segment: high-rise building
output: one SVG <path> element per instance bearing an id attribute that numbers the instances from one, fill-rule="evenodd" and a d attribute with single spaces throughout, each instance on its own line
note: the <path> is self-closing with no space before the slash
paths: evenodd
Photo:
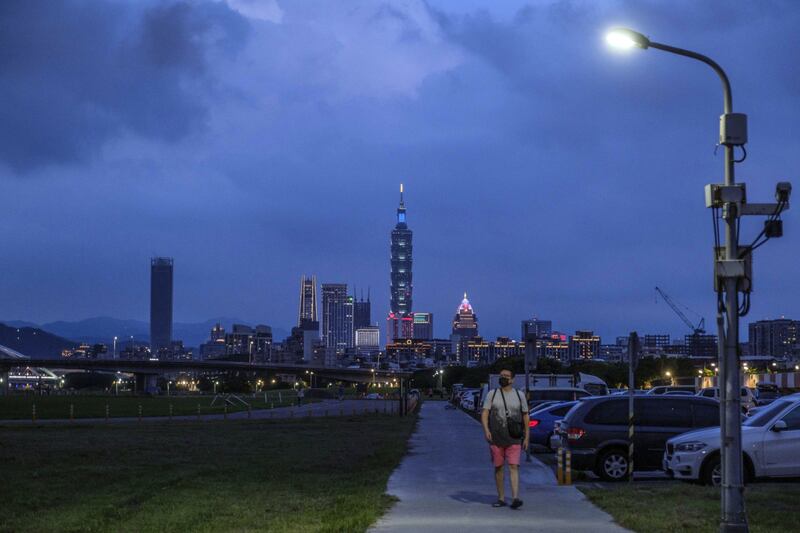
<path id="1" fill-rule="evenodd" d="M 694 333 L 696 334 L 685 335 L 684 340 L 688 356 L 695 358 L 700 358 L 713 359 L 718 357 L 717 340 L 717 335 Z"/>
<path id="2" fill-rule="evenodd" d="M 591 331 L 585 330 L 577 330 L 575 335 L 569 337 L 569 359 L 572 361 L 584 359 L 593 359 L 598 357 L 601 339 Z"/>
<path id="3" fill-rule="evenodd" d="M 552 321 L 548 320 L 542 320 L 535 318 L 522 321 L 521 334 L 520 340 L 524 341 L 531 336 L 536 338 L 549 337 L 552 332 Z"/>
<path id="4" fill-rule="evenodd" d="M 353 346 L 353 298 L 347 294 L 347 284 L 322 284 L 322 340 L 326 348 L 340 354 Z"/>
<path id="5" fill-rule="evenodd" d="M 397 223 L 391 234 L 391 290 L 390 309 L 393 313 L 403 315 L 408 314 L 412 308 L 412 294 L 413 290 L 412 277 L 412 231 L 408 228 L 406 220 L 406 210 L 403 197 L 403 184 L 400 188 L 400 202 L 397 211 Z"/>
<path id="6" fill-rule="evenodd" d="M 391 231 L 391 246 L 390 250 L 391 258 L 390 312 L 387 321 L 387 343 L 391 343 L 399 337 L 410 338 L 414 330 L 404 327 L 404 319 L 411 319 L 413 285 L 412 272 L 412 231 L 408 229 L 403 194 L 403 185 L 400 184 L 400 202 L 396 213 L 397 220 L 395 228 Z"/>
<path id="7" fill-rule="evenodd" d="M 643 338 L 642 345 L 643 347 L 654 348 L 663 348 L 671 343 L 670 336 L 669 334 L 645 334 Z"/>
<path id="8" fill-rule="evenodd" d="M 378 353 L 380 348 L 380 328 L 376 326 L 367 326 L 355 330 L 355 347 L 357 355 L 373 355 Z"/>
<path id="9" fill-rule="evenodd" d="M 751 355 L 779 357 L 792 357 L 797 350 L 797 346 L 800 342 L 798 335 L 800 331 L 800 321 L 782 318 L 773 320 L 762 320 L 749 324 L 748 331 L 749 350 Z"/>
<path id="10" fill-rule="evenodd" d="M 465 291 L 464 297 L 458 309 L 453 321 L 452 334 L 460 336 L 461 340 L 472 338 L 478 336 L 478 321 Z"/>
<path id="11" fill-rule="evenodd" d="M 309 279 L 305 275 L 301 277 L 299 306 L 298 321 L 297 325 L 302 328 L 305 322 L 315 322 L 318 320 L 317 313 L 316 276 L 312 275 Z"/>
<path id="12" fill-rule="evenodd" d="M 150 341 L 152 354 L 158 356 L 160 351 L 169 349 L 172 340 L 173 300 L 173 259 L 165 257 L 153 257 L 151 261 L 151 286 L 150 309 Z"/>
<path id="13" fill-rule="evenodd" d="M 371 326 L 371 306 L 369 290 L 368 291 L 366 301 L 363 297 L 363 289 L 360 299 L 356 299 L 355 287 L 353 297 L 354 303 L 353 314 L 354 330 L 365 328 Z"/>
<path id="14" fill-rule="evenodd" d="M 423 340 L 429 340 L 433 339 L 433 314 L 426 312 L 412 312 L 413 320 L 413 332 L 412 334 L 414 339 Z"/>

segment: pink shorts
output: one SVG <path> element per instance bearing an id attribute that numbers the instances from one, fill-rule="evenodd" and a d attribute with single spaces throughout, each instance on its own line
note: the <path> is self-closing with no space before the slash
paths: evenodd
<path id="1" fill-rule="evenodd" d="M 510 465 L 520 465 L 521 449 L 521 444 L 516 444 L 506 447 L 502 447 L 492 444 L 490 445 L 491 459 L 494 467 L 502 467 L 505 461 Z"/>

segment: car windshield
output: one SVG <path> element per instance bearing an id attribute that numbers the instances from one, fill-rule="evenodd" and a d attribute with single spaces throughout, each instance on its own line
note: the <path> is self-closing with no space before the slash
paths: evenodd
<path id="1" fill-rule="evenodd" d="M 776 415 L 792 403 L 784 400 L 779 400 L 774 402 L 767 407 L 764 408 L 764 410 L 759 412 L 752 417 L 747 419 L 743 424 L 744 426 L 759 427 L 763 427 Z"/>

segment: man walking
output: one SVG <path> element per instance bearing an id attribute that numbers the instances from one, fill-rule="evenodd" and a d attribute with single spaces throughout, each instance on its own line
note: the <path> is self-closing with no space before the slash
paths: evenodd
<path id="1" fill-rule="evenodd" d="M 492 507 L 502 507 L 507 505 L 505 501 L 504 464 L 508 464 L 510 473 L 512 496 L 511 509 L 517 509 L 524 503 L 519 498 L 519 467 L 522 448 L 527 449 L 529 442 L 529 414 L 523 393 L 513 388 L 514 371 L 504 367 L 500 373 L 500 387 L 489 392 L 484 400 L 481 420 L 486 440 L 490 445 L 491 458 L 495 471 L 495 479 L 498 497 Z"/>

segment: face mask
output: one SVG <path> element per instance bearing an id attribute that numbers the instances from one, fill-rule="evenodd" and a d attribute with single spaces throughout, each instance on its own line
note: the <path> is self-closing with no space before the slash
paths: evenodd
<path id="1" fill-rule="evenodd" d="M 511 382 L 510 378 L 504 377 L 500 377 L 499 382 L 501 386 L 501 387 L 505 387 L 509 385 Z"/>

